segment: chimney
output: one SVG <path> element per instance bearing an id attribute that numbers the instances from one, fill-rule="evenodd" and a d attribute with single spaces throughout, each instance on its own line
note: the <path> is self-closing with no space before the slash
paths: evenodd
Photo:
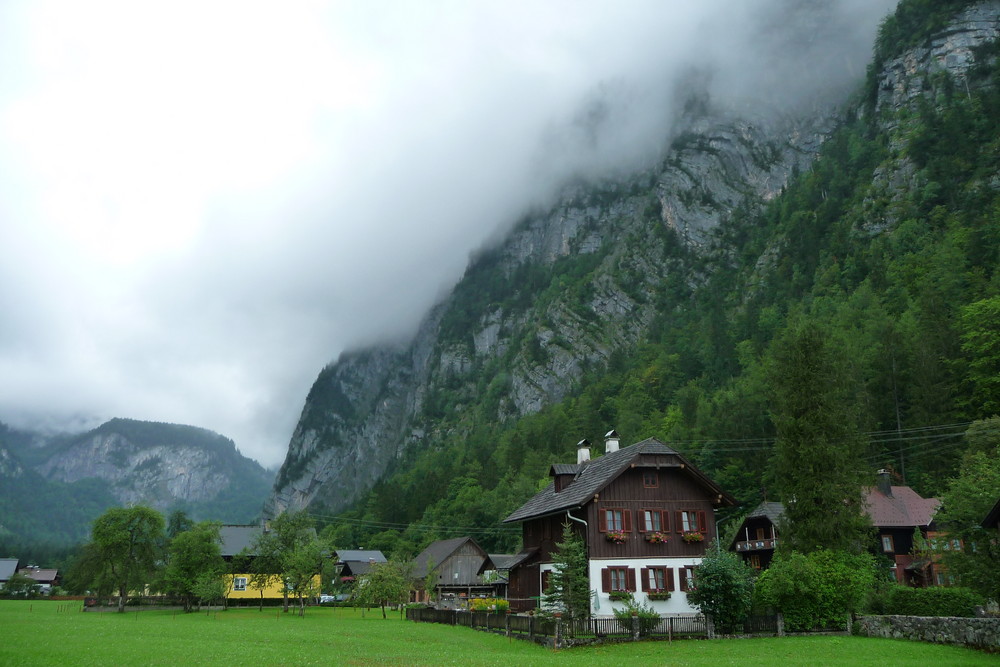
<path id="1" fill-rule="evenodd" d="M 619 450 L 620 437 L 615 430 L 610 430 L 605 436 L 605 453 L 608 454 Z"/>
<path id="2" fill-rule="evenodd" d="M 887 469 L 880 469 L 877 473 L 876 487 L 885 497 L 892 497 L 890 473 Z"/>
<path id="3" fill-rule="evenodd" d="M 577 464 L 582 464 L 590 461 L 591 458 L 590 453 L 590 442 L 585 439 L 579 442 L 577 446 L 578 455 L 577 460 Z"/>

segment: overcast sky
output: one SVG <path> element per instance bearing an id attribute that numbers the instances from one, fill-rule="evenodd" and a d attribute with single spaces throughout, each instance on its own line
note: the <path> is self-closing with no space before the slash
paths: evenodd
<path id="1" fill-rule="evenodd" d="M 281 462 L 308 389 L 321 369 L 345 349 L 410 332 L 427 308 L 460 277 L 471 253 L 531 206 L 546 203 L 567 177 L 627 170 L 657 155 L 670 131 L 677 85 L 695 66 L 718 96 L 738 105 L 746 95 L 760 95 L 781 105 L 862 76 L 878 21 L 895 2 L 883 0 L 806 1 L 834 9 L 819 22 L 825 33 L 788 31 L 793 0 L 477 1 L 412 0 L 184 2 L 0 1 L 0 421 L 19 427 L 91 427 L 114 416 L 198 425 L 229 436 L 244 453 L 271 467 Z"/>

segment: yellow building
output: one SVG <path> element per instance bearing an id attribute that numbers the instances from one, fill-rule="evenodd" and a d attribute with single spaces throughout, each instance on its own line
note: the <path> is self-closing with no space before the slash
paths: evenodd
<path id="1" fill-rule="evenodd" d="M 251 555 L 250 549 L 256 538 L 267 528 L 259 524 L 249 525 L 223 525 L 220 530 L 221 546 L 221 556 L 230 563 L 234 557 L 241 554 Z M 262 597 L 266 599 L 283 599 L 284 585 L 278 576 L 271 578 L 263 590 L 253 587 L 252 574 L 227 575 L 228 591 L 227 598 L 232 599 L 258 600 Z M 313 580 L 309 596 L 319 596 L 321 589 L 321 577 L 316 575 Z"/>

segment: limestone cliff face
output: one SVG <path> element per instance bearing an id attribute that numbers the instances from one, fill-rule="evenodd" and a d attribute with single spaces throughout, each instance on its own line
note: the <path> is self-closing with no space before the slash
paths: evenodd
<path id="1" fill-rule="evenodd" d="M 569 395 L 583 372 L 605 367 L 615 353 L 627 353 L 669 314 L 658 310 L 658 295 L 702 283 L 697 256 L 710 250 L 712 235 L 723 219 L 734 219 L 778 194 L 793 172 L 807 167 L 835 125 L 838 109 L 820 105 L 792 116 L 741 108 L 738 114 L 701 99 L 682 120 L 661 163 L 618 182 L 571 186 L 553 207 L 525 218 L 500 245 L 477 257 L 451 295 L 429 313 L 412 341 L 346 354 L 321 372 L 307 399 L 265 513 L 312 506 L 335 512 L 348 506 L 375 483 L 409 447 L 432 447 L 442 428 L 460 428 L 462 412 L 474 406 L 494 411 L 498 422 L 532 413 Z M 1000 0 L 989 0 L 966 9 L 936 38 L 883 64 L 872 109 L 899 109 L 934 91 L 927 79 L 953 76 L 962 86 L 980 45 L 998 36 Z M 901 144 L 896 158 L 875 170 L 872 199 L 892 197 L 893 190 L 918 177 Z M 867 223 L 873 230 L 894 223 L 881 213 Z"/>
<path id="2" fill-rule="evenodd" d="M 88 479 L 101 481 L 118 502 L 125 504 L 146 504 L 162 511 L 178 506 L 189 508 L 205 507 L 212 502 L 226 504 L 230 497 L 246 497 L 250 501 L 242 511 L 249 519 L 255 516 L 264 498 L 271 477 L 255 462 L 240 455 L 231 441 L 215 433 L 195 427 L 120 419 L 114 419 L 85 434 L 64 438 L 29 454 L 36 461 L 32 468 L 46 479 L 70 483 Z M 204 516 L 233 521 L 221 516 Z"/>
<path id="3" fill-rule="evenodd" d="M 486 392 L 495 397 L 497 420 L 533 413 L 566 396 L 585 369 L 605 364 L 616 350 L 628 350 L 646 335 L 657 313 L 656 294 L 672 280 L 697 281 L 699 276 L 680 274 L 680 263 L 673 258 L 680 247 L 696 252 L 722 218 L 743 202 L 751 206 L 777 194 L 793 169 L 808 165 L 831 126 L 829 110 L 811 119 L 787 118 L 761 123 L 721 113 L 690 119 L 661 164 L 624 182 L 568 187 L 562 199 L 548 211 L 527 217 L 502 244 L 472 263 L 463 286 L 429 313 L 412 342 L 349 353 L 322 371 L 308 397 L 265 513 L 316 505 L 331 511 L 342 510 L 369 488 L 406 448 L 432 443 L 438 415 L 456 415 Z M 558 273 L 559 263 L 584 257 L 592 265 L 594 277 L 584 297 L 557 294 L 556 283 L 549 282 L 546 296 L 524 294 L 517 304 L 487 303 L 480 312 L 468 313 L 465 302 L 476 289 L 474 274 L 485 265 L 509 279 L 514 293 L 533 289 L 516 283 L 521 273 Z M 451 398 L 446 406 L 432 404 L 444 388 Z"/>

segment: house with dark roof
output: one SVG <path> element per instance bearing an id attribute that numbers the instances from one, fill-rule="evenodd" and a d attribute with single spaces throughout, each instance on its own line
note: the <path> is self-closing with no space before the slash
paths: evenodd
<path id="1" fill-rule="evenodd" d="M 278 599 L 284 597 L 285 587 L 278 573 L 274 573 L 263 588 L 254 588 L 254 574 L 242 571 L 240 566 L 248 566 L 255 556 L 254 546 L 259 537 L 267 533 L 269 529 L 266 523 L 260 524 L 226 525 L 220 526 L 221 555 L 224 561 L 230 564 L 230 569 L 235 571 L 225 576 L 229 579 L 229 592 L 227 596 L 230 600 L 249 600 Z M 314 577 L 314 588 L 318 591 L 321 585 L 320 575 Z M 232 565 L 235 559 L 237 565 Z"/>
<path id="2" fill-rule="evenodd" d="M 41 593 L 46 595 L 50 594 L 53 587 L 57 586 L 59 581 L 57 569 L 47 568 L 42 568 L 34 565 L 30 565 L 18 570 L 18 573 L 29 578 L 34 580 L 38 585 L 38 589 Z"/>
<path id="3" fill-rule="evenodd" d="M 589 442 L 579 442 L 577 464 L 554 464 L 550 469 L 551 483 L 503 521 L 521 523 L 523 546 L 510 568 L 509 596 L 516 611 L 534 607 L 548 583 L 565 523 L 571 525 L 584 540 L 588 555 L 593 614 L 608 616 L 620 602 L 621 593 L 631 592 L 640 603 L 649 603 L 661 614 L 695 613 L 686 595 L 715 527 L 714 509 L 735 505 L 733 498 L 674 449 L 653 438 L 622 448 L 618 434 L 613 430 L 605 436 L 605 455 L 591 459 Z"/>
<path id="4" fill-rule="evenodd" d="M 735 551 L 741 554 L 745 562 L 757 570 L 767 569 L 770 564 L 775 549 L 777 545 L 777 526 L 784 513 L 784 508 L 782 504 L 777 502 L 763 502 L 759 506 L 749 513 L 742 523 L 729 547 L 730 551 Z"/>
<path id="5" fill-rule="evenodd" d="M 889 471 L 881 470 L 877 473 L 875 485 L 865 490 L 865 507 L 877 536 L 880 549 L 892 563 L 890 574 L 896 581 L 914 586 L 927 586 L 939 581 L 942 567 L 932 559 L 915 559 L 912 552 L 914 530 L 918 529 L 931 546 L 938 540 L 933 524 L 933 518 L 941 502 L 935 498 L 923 498 L 910 487 L 892 485 Z M 764 502 L 746 517 L 729 546 L 730 550 L 740 553 L 748 564 L 759 569 L 766 569 L 778 543 L 780 523 L 784 516 L 784 507 L 780 502 Z"/>
<path id="6" fill-rule="evenodd" d="M 16 573 L 19 560 L 15 558 L 2 558 L 0 561 L 0 585 L 4 584 Z"/>
<path id="7" fill-rule="evenodd" d="M 356 578 L 366 575 L 375 564 L 386 563 L 387 559 L 380 550 L 340 550 L 335 552 L 341 582 L 353 582 Z"/>
<path id="8" fill-rule="evenodd" d="M 427 602 L 432 596 L 442 606 L 451 607 L 462 606 L 462 601 L 477 597 L 505 597 L 506 581 L 496 574 L 496 567 L 487 553 L 471 536 L 434 541 L 412 560 L 411 576 L 419 589 L 414 597 L 415 601 Z M 430 573 L 434 582 L 433 591 L 424 590 Z"/>

